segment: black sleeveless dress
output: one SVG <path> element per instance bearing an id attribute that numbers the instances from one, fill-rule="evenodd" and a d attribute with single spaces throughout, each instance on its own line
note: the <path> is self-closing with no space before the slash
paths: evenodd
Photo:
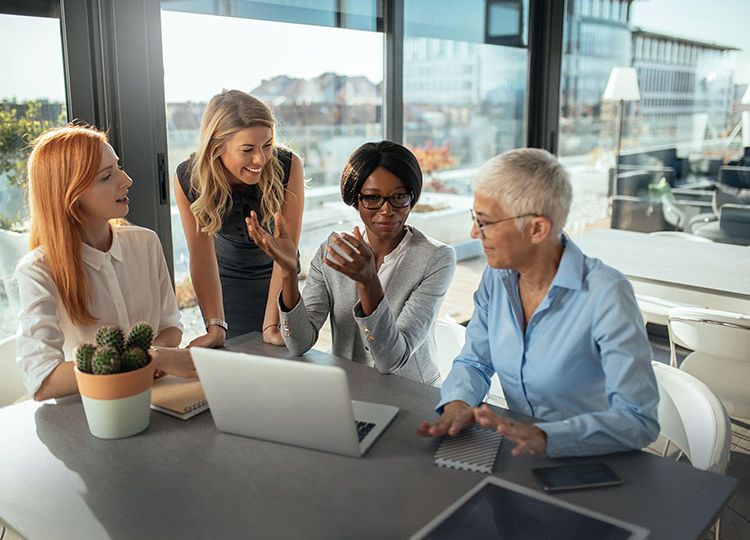
<path id="1" fill-rule="evenodd" d="M 227 338 L 253 331 L 261 331 L 264 317 L 269 286 L 273 268 L 273 260 L 258 247 L 247 233 L 245 220 L 253 209 L 262 223 L 263 215 L 259 198 L 259 191 L 257 185 L 248 185 L 232 192 L 232 207 L 223 217 L 221 230 L 214 236 L 214 242 L 220 277 L 225 316 L 229 328 Z M 190 184 L 191 158 L 178 165 L 176 173 L 178 180 L 188 200 L 191 204 L 198 198 L 198 193 L 192 191 Z M 279 147 L 276 154 L 283 169 L 282 183 L 286 189 L 289 180 L 292 156 L 291 151 Z"/>

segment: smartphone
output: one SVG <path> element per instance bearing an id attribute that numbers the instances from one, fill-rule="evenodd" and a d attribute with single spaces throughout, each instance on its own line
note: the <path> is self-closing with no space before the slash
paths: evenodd
<path id="1" fill-rule="evenodd" d="M 622 485 L 622 481 L 606 464 L 599 462 L 581 464 L 557 466 L 532 469 L 533 474 L 541 481 L 544 491 L 551 492 L 589 488 Z"/>
<path id="2" fill-rule="evenodd" d="M 330 247 L 340 256 L 347 262 L 352 262 L 353 258 L 342 249 L 337 243 L 333 241 L 334 237 L 337 238 L 356 252 L 359 251 L 338 232 L 333 232 L 329 238 L 328 242 L 328 246 Z M 330 260 L 335 263 L 337 262 L 330 254 L 326 253 L 326 258 Z"/>

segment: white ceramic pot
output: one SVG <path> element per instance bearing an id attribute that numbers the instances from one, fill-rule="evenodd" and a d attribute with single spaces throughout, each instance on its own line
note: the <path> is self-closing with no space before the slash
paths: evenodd
<path id="1" fill-rule="evenodd" d="M 142 368 L 130 372 L 108 375 L 96 375 L 82 372 L 74 368 L 79 390 L 83 403 L 87 421 L 91 434 L 98 438 L 107 439 L 125 438 L 140 433 L 148 427 L 151 413 L 150 406 L 154 370 L 153 361 Z"/>

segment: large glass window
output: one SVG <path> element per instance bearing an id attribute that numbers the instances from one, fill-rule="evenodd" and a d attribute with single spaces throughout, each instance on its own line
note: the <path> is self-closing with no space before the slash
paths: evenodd
<path id="1" fill-rule="evenodd" d="M 618 23 L 595 10 L 587 16 L 579 2 L 569 0 L 566 8 L 562 73 L 559 153 L 573 174 L 575 200 L 568 227 L 573 233 L 594 226 L 610 226 L 647 232 L 668 229 L 686 230 L 687 218 L 672 215 L 660 202 L 665 188 L 656 186 L 662 177 L 671 187 L 708 185 L 717 179 L 720 166 L 737 162 L 741 155 L 740 116 L 743 106 L 739 99 L 750 78 L 750 40 L 739 21 L 750 12 L 738 13 L 736 2 L 720 1 L 713 3 L 710 11 L 674 0 L 629 3 L 628 17 Z M 601 99 L 613 67 L 634 67 L 637 72 L 641 99 L 622 102 L 622 121 L 620 125 L 620 102 Z M 618 167 L 615 172 L 618 130 L 621 124 Z"/>
<path id="2" fill-rule="evenodd" d="M 28 215 L 25 198 L 27 180 L 25 167 L 31 141 L 45 129 L 67 122 L 65 87 L 60 27 L 60 20 L 53 16 L 43 17 L 0 14 L 0 50 L 5 51 L 0 56 L 0 126 L 0 339 L 15 333 L 18 309 L 18 291 L 13 276 L 17 261 L 28 251 Z M 49 15 L 54 15 L 57 10 L 53 4 Z"/>
<path id="3" fill-rule="evenodd" d="M 352 228 L 355 213 L 341 202 L 338 186 L 342 167 L 350 153 L 363 142 L 383 139 L 383 77 L 384 35 L 382 31 L 382 10 L 376 1 L 348 2 L 338 11 L 339 2 L 227 2 L 217 8 L 215 2 L 182 2 L 164 1 L 162 5 L 162 28 L 168 137 L 169 167 L 171 172 L 198 147 L 200 121 L 208 100 L 223 89 L 239 89 L 258 97 L 271 107 L 278 121 L 277 136 L 280 143 L 290 148 L 302 158 L 308 185 L 300 251 L 303 271 L 307 269 L 312 255 L 330 231 L 337 228 Z M 202 323 L 189 280 L 188 252 L 176 205 L 171 203 L 175 277 L 179 303 L 184 307 L 185 338 L 203 332 Z"/>
<path id="4" fill-rule="evenodd" d="M 474 172 L 483 162 L 505 150 L 525 145 L 526 84 L 528 67 L 527 32 L 528 5 L 526 1 L 506 2 L 491 1 L 460 2 L 424 0 L 405 0 L 403 97 L 404 101 L 404 142 L 418 154 L 425 176 L 424 205 L 415 209 L 410 220 L 427 234 L 447 243 L 453 243 L 468 239 L 470 227 L 471 183 Z"/>

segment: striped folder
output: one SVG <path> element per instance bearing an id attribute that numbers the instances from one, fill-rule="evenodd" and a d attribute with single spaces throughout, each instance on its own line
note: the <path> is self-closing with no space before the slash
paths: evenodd
<path id="1" fill-rule="evenodd" d="M 439 466 L 482 473 L 491 474 L 493 470 L 495 460 L 503 437 L 496 431 L 483 428 L 474 425 L 464 429 L 458 436 L 453 437 L 445 436 L 441 442 L 435 454 L 435 464 Z"/>

